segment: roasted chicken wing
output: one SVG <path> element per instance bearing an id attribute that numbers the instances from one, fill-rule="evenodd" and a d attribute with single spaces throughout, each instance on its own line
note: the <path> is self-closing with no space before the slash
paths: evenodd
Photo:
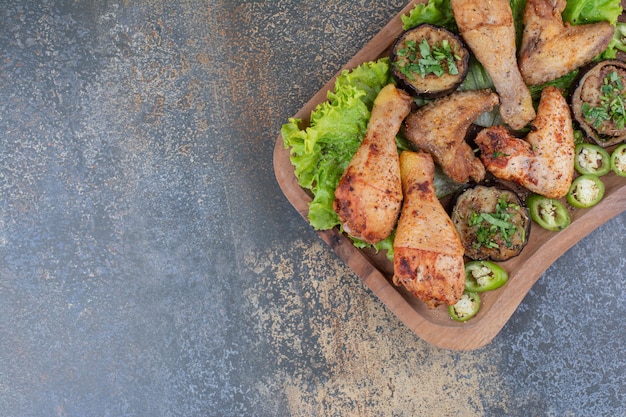
<path id="1" fill-rule="evenodd" d="M 465 140 L 466 133 L 472 122 L 484 112 L 492 110 L 498 103 L 498 95 L 488 90 L 474 90 L 476 91 L 457 92 L 434 101 L 411 113 L 406 119 L 404 125 L 404 135 L 417 147 L 430 153 L 448 176 L 458 183 L 464 183 L 470 179 L 481 181 L 485 174 L 485 168 Z"/>
<path id="2" fill-rule="evenodd" d="M 460 298 L 464 289 L 465 279 L 463 255 L 464 249 L 457 232 L 449 216 L 436 197 L 434 187 L 434 161 L 428 153 L 404 151 L 400 156 L 401 175 L 404 201 L 394 240 L 394 272 L 393 281 L 395 285 L 402 285 L 431 308 L 441 304 L 455 304 Z"/>
<path id="3" fill-rule="evenodd" d="M 335 191 L 334 207 L 346 232 L 352 236 L 372 244 L 384 239 L 390 235 L 397 221 L 402 201 L 402 194 L 398 154 L 395 138 L 400 129 L 402 122 L 410 111 L 412 99 L 407 93 L 390 84 L 380 91 L 374 102 L 365 137 L 342 176 Z"/>
<path id="4" fill-rule="evenodd" d="M 493 81 L 496 90 L 500 97 L 500 114 L 504 122 L 516 130 L 523 128 L 536 116 L 529 90 L 523 81 L 517 63 L 515 36 L 515 31 L 512 12 L 509 0 L 450 0 L 454 16 L 462 36 L 478 60 L 483 66 Z"/>
<path id="5" fill-rule="evenodd" d="M 564 24 L 561 15 L 566 6 L 566 0 L 528 0 L 524 13 L 524 29 L 518 64 L 524 81 L 529 85 L 540 84 L 560 77 L 588 63 L 606 48 L 613 36 L 614 28 L 609 22 L 602 22 L 572 26 Z"/>
<path id="6" fill-rule="evenodd" d="M 543 90 L 536 117 L 532 124 L 533 128 L 525 140 L 512 136 L 504 126 L 496 126 L 484 129 L 477 135 L 476 142 L 481 152 L 481 158 L 487 170 L 499 178 L 516 182 L 533 192 L 552 198 L 560 198 L 567 194 L 574 175 L 574 135 L 569 107 L 561 92 L 555 87 L 548 87 Z"/>

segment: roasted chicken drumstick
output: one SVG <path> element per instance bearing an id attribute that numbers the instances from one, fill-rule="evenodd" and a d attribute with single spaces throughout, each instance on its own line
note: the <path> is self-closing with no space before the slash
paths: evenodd
<path id="1" fill-rule="evenodd" d="M 394 272 L 393 281 L 395 285 L 402 285 L 419 299 L 423 301 L 430 307 L 435 307 L 440 304 L 455 304 L 463 294 L 465 283 L 464 263 L 463 259 L 464 248 L 455 227 L 447 213 L 435 195 L 434 184 L 434 161 L 428 153 L 420 152 L 403 151 L 400 156 L 401 175 L 404 201 L 394 240 Z"/>
<path id="2" fill-rule="evenodd" d="M 517 62 L 515 38 L 515 31 L 512 12 L 509 0 L 450 0 L 454 16 L 462 36 L 478 60 L 483 66 L 493 81 L 496 90 L 500 97 L 500 114 L 504 122 L 517 131 L 527 125 L 536 116 L 530 93 L 521 76 Z"/>
<path id="3" fill-rule="evenodd" d="M 372 244 L 379 242 L 389 236 L 395 227 L 402 203 L 402 194 L 398 153 L 395 138 L 404 119 L 410 111 L 412 99 L 407 93 L 390 84 L 381 90 L 375 100 L 365 136 L 363 140 L 342 176 L 335 191 L 334 208 L 346 232 L 352 236 Z"/>

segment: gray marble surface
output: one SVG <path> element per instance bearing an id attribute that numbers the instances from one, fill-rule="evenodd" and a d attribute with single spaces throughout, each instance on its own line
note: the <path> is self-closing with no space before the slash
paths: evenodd
<path id="1" fill-rule="evenodd" d="M 575 245 L 544 273 L 499 335 L 488 346 L 472 352 L 452 352 L 427 345 L 402 324 L 317 236 L 282 195 L 273 173 L 272 152 L 280 127 L 406 3 L 402 1 L 183 1 L 1 1 L 0 12 L 0 416 L 24 416 L 611 416 L 626 415 L 625 296 L 626 214 L 616 217 Z"/>

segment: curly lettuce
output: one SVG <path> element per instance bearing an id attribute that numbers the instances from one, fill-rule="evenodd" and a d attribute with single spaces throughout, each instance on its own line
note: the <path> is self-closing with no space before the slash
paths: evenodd
<path id="1" fill-rule="evenodd" d="M 458 31 L 449 0 L 430 0 L 427 2 L 418 4 L 410 11 L 408 15 L 402 15 L 403 29 L 406 30 L 417 26 L 421 24 L 426 23 L 447 28 L 448 29 L 454 31 Z"/>

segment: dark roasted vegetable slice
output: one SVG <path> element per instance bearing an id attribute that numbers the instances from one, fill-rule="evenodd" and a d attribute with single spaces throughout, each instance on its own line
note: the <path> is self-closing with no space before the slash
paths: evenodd
<path id="1" fill-rule="evenodd" d="M 605 175 L 607 173 L 611 170 L 609 153 L 600 146 L 588 143 L 581 143 L 576 145 L 575 150 L 575 169 L 581 174 L 593 174 L 599 176 Z"/>
<path id="2" fill-rule="evenodd" d="M 499 265 L 493 262 L 483 260 L 481 261 L 472 261 L 465 264 L 465 290 L 471 292 L 482 292 L 494 290 L 504 285 L 508 280 L 508 273 Z"/>
<path id="3" fill-rule="evenodd" d="M 448 311 L 451 318 L 455 320 L 460 322 L 464 322 L 474 317 L 478 312 L 480 308 L 480 297 L 478 293 L 466 291 L 457 303 L 453 305 L 448 306 Z"/>
<path id="4" fill-rule="evenodd" d="M 566 206 L 558 200 L 535 194 L 528 197 L 526 201 L 532 220 L 534 221 L 543 228 L 552 231 L 559 231 L 564 229 L 572 222 Z"/>
<path id="5" fill-rule="evenodd" d="M 603 198 L 605 189 L 604 183 L 596 175 L 586 174 L 578 177 L 574 180 L 566 197 L 569 204 L 577 208 L 588 208 L 593 206 L 599 202 Z"/>
<path id="6" fill-rule="evenodd" d="M 610 160 L 610 167 L 617 175 L 622 177 L 626 177 L 626 144 L 623 144 L 614 149 L 611 155 Z"/>
<path id="7" fill-rule="evenodd" d="M 392 65 L 392 73 L 399 86 L 407 90 L 414 95 L 425 98 L 436 98 L 447 94 L 455 90 L 463 81 L 467 73 L 469 65 L 469 52 L 459 37 L 446 29 L 428 24 L 423 24 L 406 31 L 401 34 L 392 47 L 390 57 Z"/>
<path id="8" fill-rule="evenodd" d="M 457 198 L 452 211 L 451 218 L 457 230 L 465 248 L 465 256 L 475 260 L 484 260 L 503 261 L 518 255 L 526 245 L 530 228 L 530 216 L 527 208 L 517 194 L 511 190 L 500 186 L 477 185 L 466 189 Z"/>
<path id="9" fill-rule="evenodd" d="M 582 71 L 582 75 L 578 81 L 571 97 L 571 104 L 574 117 L 586 134 L 601 147 L 608 147 L 623 141 L 626 137 L 626 63 L 618 60 L 607 60 L 598 63 Z"/>

